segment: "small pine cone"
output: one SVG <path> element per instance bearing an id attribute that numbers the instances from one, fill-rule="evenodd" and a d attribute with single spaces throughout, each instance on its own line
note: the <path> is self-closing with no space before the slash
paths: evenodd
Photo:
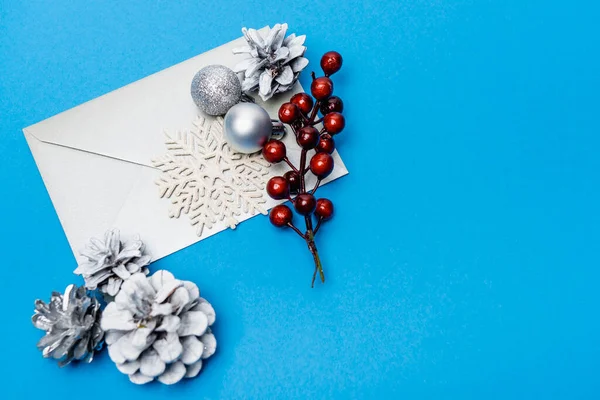
<path id="1" fill-rule="evenodd" d="M 94 353 L 102 348 L 104 332 L 100 327 L 101 310 L 99 302 L 95 297 L 91 297 L 85 287 L 78 287 L 70 284 L 65 290 L 64 295 L 54 291 L 48 304 L 39 299 L 35 301 L 35 312 L 31 319 L 36 328 L 46 331 L 46 335 L 40 339 L 37 346 L 42 352 L 44 357 L 57 359 L 60 367 L 67 365 L 73 360 L 80 360 L 88 363 L 92 361 Z"/>
<path id="2" fill-rule="evenodd" d="M 248 45 L 233 49 L 233 54 L 249 54 L 250 56 L 236 65 L 233 69 L 236 73 L 243 72 L 242 87 L 243 92 L 250 92 L 258 89 L 261 100 L 266 101 L 276 94 L 285 92 L 290 89 L 298 79 L 301 72 L 308 64 L 308 59 L 303 57 L 306 50 L 304 45 L 305 35 L 299 36 L 292 34 L 284 38 L 288 28 L 288 24 L 277 24 L 272 28 L 268 28 L 264 35 L 254 29 L 243 28 L 242 31 Z"/>
<path id="3" fill-rule="evenodd" d="M 175 384 L 185 377 L 190 378 L 197 376 L 202 367 L 203 360 L 213 355 L 216 349 L 216 340 L 209 327 L 215 322 L 215 312 L 211 305 L 201 297 L 198 287 L 193 282 L 176 280 L 169 271 L 159 271 L 148 277 L 141 273 L 135 274 L 124 282 L 114 301 L 108 304 L 103 314 L 101 325 L 106 332 L 106 340 L 109 355 L 122 373 L 127 374 L 133 383 L 143 384 L 156 380 L 164 384 Z"/>
<path id="4" fill-rule="evenodd" d="M 91 290 L 99 289 L 103 293 L 113 297 L 117 294 L 124 280 L 128 279 L 131 275 L 140 272 L 147 276 L 149 270 L 145 267 L 151 262 L 151 256 L 144 254 L 143 242 L 137 238 L 125 243 L 121 242 L 119 231 L 115 229 L 105 232 L 104 241 L 92 237 L 85 249 L 81 251 L 81 256 L 87 259 L 73 273 L 82 275 L 85 281 L 85 286 Z"/>

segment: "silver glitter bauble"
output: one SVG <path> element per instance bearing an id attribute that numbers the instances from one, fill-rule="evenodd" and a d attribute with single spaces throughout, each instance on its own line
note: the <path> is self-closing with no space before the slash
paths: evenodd
<path id="1" fill-rule="evenodd" d="M 192 81 L 191 86 L 191 96 L 198 107 L 205 113 L 209 115 L 224 115 L 229 109 L 240 101 L 242 94 L 241 84 L 235 73 L 230 69 L 221 65 L 209 65 L 197 72 Z"/>
<path id="2" fill-rule="evenodd" d="M 269 140 L 273 130 L 273 126 L 269 114 L 261 107 L 253 103 L 239 103 L 229 109 L 224 119 L 224 136 L 229 145 L 236 151 L 241 153 L 248 154 L 256 152 L 262 149 L 263 145 Z"/>

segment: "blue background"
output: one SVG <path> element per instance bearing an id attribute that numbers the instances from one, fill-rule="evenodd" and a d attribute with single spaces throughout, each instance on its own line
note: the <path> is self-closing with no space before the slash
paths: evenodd
<path id="1" fill-rule="evenodd" d="M 600 6 L 595 1 L 310 1 L 47 1 L 1 1 L 0 6 L 0 143 L 2 290 L 0 397 L 4 399 L 41 397 L 68 398 L 90 395 L 109 399 L 238 398 L 327 398 L 588 399 L 600 397 L 599 247 L 599 176 Z M 260 216 L 155 263 L 153 269 L 168 268 L 181 278 L 195 281 L 217 310 L 218 354 L 208 362 L 199 378 L 174 387 L 131 385 L 104 353 L 92 364 L 59 369 L 34 348 L 41 334 L 29 323 L 34 301 L 79 280 L 71 271 L 77 266 L 20 129 L 240 36 L 241 26 L 257 27 L 288 21 L 291 31 L 307 34 L 308 56 L 315 69 L 322 53 L 333 48 L 344 54 L 344 69 L 335 77 L 336 91 L 346 102 L 347 129 L 336 141 L 351 174 L 323 188 L 321 194 L 334 200 L 337 214 L 317 238 L 329 281 L 310 290 L 311 258 L 304 245 L 292 232 L 278 231 Z M 308 73 L 300 81 L 309 84 Z"/>

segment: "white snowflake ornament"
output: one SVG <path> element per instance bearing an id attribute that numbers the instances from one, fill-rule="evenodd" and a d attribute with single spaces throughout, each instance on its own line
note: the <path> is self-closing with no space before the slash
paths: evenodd
<path id="1" fill-rule="evenodd" d="M 153 165 L 162 172 L 156 183 L 161 197 L 170 199 L 169 217 L 178 218 L 183 214 L 187 214 L 192 225 L 196 227 L 197 236 L 201 236 L 205 227 L 210 229 L 219 221 L 224 221 L 233 230 L 240 221 L 238 217 L 243 213 L 261 213 L 266 215 L 264 191 L 267 180 L 269 163 L 259 154 L 247 155 L 234 152 L 224 139 L 223 132 L 223 118 L 209 119 L 199 116 L 193 123 L 193 127 L 190 131 L 178 132 L 172 135 L 165 131 L 167 152 L 164 156 L 153 160 Z"/>

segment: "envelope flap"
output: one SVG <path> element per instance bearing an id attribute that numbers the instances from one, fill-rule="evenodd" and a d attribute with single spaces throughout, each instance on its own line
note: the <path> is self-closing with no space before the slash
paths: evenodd
<path id="1" fill-rule="evenodd" d="M 245 40 L 240 38 L 147 77 L 26 128 L 24 130 L 42 141 L 90 152 L 151 167 L 151 160 L 165 152 L 163 130 L 172 131 L 189 129 L 191 123 L 200 112 L 191 98 L 190 87 L 192 79 L 196 72 L 203 67 L 217 62 L 231 68 L 244 58 L 233 54 L 231 50 L 244 44 Z M 268 104 L 258 103 L 265 107 L 271 116 L 276 116 L 279 105 L 284 99 L 271 99 Z M 302 90 L 299 85 L 285 97 L 290 96 L 293 92 Z"/>

